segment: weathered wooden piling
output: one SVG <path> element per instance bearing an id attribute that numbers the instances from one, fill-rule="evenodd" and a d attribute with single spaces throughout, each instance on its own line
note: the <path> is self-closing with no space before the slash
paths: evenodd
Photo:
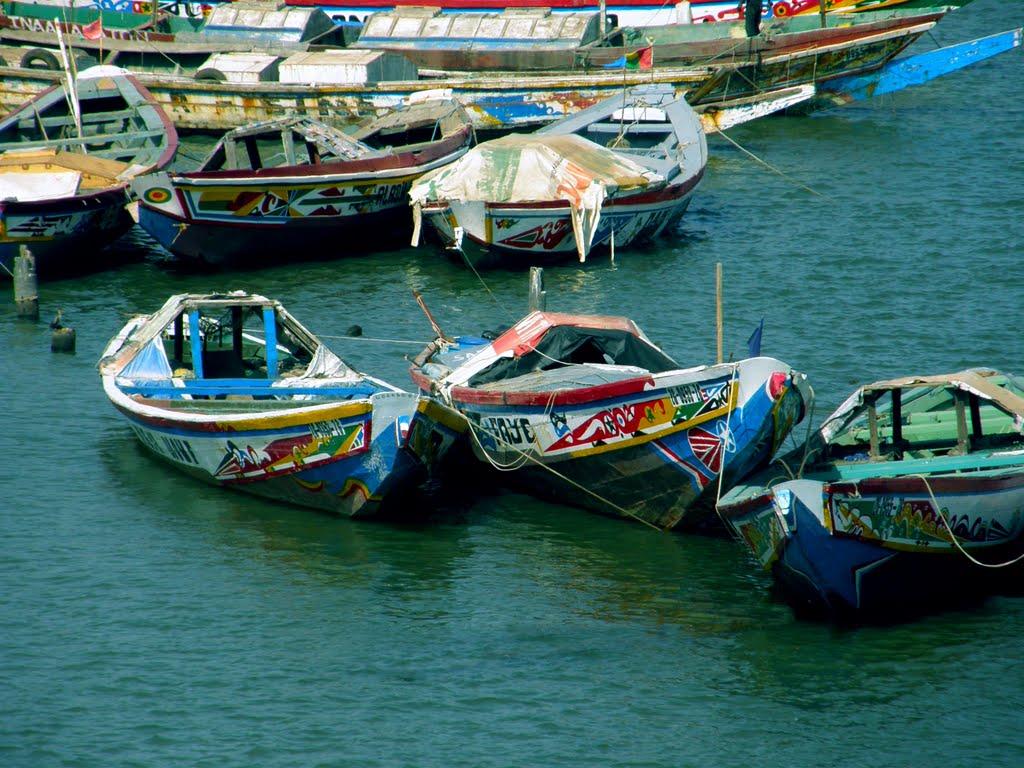
<path id="1" fill-rule="evenodd" d="M 26 245 L 20 245 L 19 250 L 19 255 L 14 258 L 14 270 L 13 275 L 15 304 L 18 317 L 37 321 L 39 317 L 38 296 L 38 282 L 34 257 Z"/>
<path id="2" fill-rule="evenodd" d="M 52 331 L 51 342 L 51 351 L 56 352 L 75 352 L 76 335 L 73 328 L 65 327 L 62 323 L 62 311 L 58 308 L 56 318 L 49 324 Z"/>
<path id="3" fill-rule="evenodd" d="M 543 268 L 537 267 L 530 267 L 530 284 L 528 302 L 528 313 L 536 311 L 545 311 L 546 307 L 546 292 L 544 289 Z"/>

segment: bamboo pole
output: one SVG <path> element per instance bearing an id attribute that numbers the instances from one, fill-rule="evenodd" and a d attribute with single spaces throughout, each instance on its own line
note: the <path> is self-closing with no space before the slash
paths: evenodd
<path id="1" fill-rule="evenodd" d="M 720 365 L 723 360 L 723 322 L 722 299 L 722 266 L 719 261 L 716 265 L 716 314 L 717 336 L 717 361 Z"/>

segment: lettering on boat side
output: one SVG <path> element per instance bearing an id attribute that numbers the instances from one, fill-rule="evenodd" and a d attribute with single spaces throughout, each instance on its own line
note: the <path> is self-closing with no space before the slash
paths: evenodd
<path id="1" fill-rule="evenodd" d="M 667 387 L 666 391 L 675 410 L 672 420 L 673 424 L 678 424 L 704 414 L 729 405 L 731 385 L 728 381 L 706 386 L 702 386 L 698 384 L 691 384 L 672 387 Z"/>
<path id="2" fill-rule="evenodd" d="M 378 204 L 385 206 L 395 205 L 405 200 L 412 182 L 392 184 L 379 185 L 376 190 L 376 200 Z"/>
<path id="3" fill-rule="evenodd" d="M 527 418 L 489 417 L 483 420 L 483 428 L 491 437 L 497 439 L 506 444 L 513 445 L 534 444 L 537 440 Z"/>
<path id="4" fill-rule="evenodd" d="M 346 430 L 342 422 L 335 420 L 327 420 L 320 422 L 314 422 L 309 425 L 309 432 L 315 438 L 328 438 L 337 435 L 344 435 Z"/>
<path id="5" fill-rule="evenodd" d="M 188 442 L 178 438 L 162 435 L 158 436 L 133 425 L 133 429 L 141 442 L 153 451 L 178 462 L 198 466 L 199 462 Z"/>

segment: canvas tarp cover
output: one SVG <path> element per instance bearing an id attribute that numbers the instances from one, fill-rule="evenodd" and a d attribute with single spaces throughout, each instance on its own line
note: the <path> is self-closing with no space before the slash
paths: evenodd
<path id="1" fill-rule="evenodd" d="M 590 363 L 634 366 L 655 373 L 678 369 L 678 364 L 660 350 L 632 334 L 617 330 L 584 328 L 572 326 L 558 326 L 551 329 L 537 344 L 534 349 L 521 357 L 501 357 L 489 367 L 470 379 L 467 385 L 477 386 L 563 365 Z"/>
<path id="2" fill-rule="evenodd" d="M 513 134 L 480 144 L 454 163 L 422 177 L 409 191 L 414 210 L 414 218 L 418 218 L 421 206 L 426 202 L 473 201 L 492 203 L 523 203 L 564 200 L 569 202 L 574 232 L 582 261 L 590 248 L 605 198 L 623 190 L 656 190 L 666 185 L 664 177 L 641 166 L 629 158 L 574 134 L 543 136 L 528 134 Z"/>
<path id="3" fill-rule="evenodd" d="M 11 199 L 23 202 L 50 200 L 77 195 L 82 173 L 77 171 L 47 173 L 30 173 L 6 172 L 0 173 L 0 200 Z"/>

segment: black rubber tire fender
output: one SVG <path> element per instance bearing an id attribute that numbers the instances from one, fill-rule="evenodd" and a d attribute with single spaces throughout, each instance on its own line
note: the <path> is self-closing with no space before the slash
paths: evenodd
<path id="1" fill-rule="evenodd" d="M 41 69 L 59 71 L 61 67 L 58 59 L 54 52 L 41 48 L 32 48 L 23 55 L 20 61 L 20 67 L 28 69 Z"/>

